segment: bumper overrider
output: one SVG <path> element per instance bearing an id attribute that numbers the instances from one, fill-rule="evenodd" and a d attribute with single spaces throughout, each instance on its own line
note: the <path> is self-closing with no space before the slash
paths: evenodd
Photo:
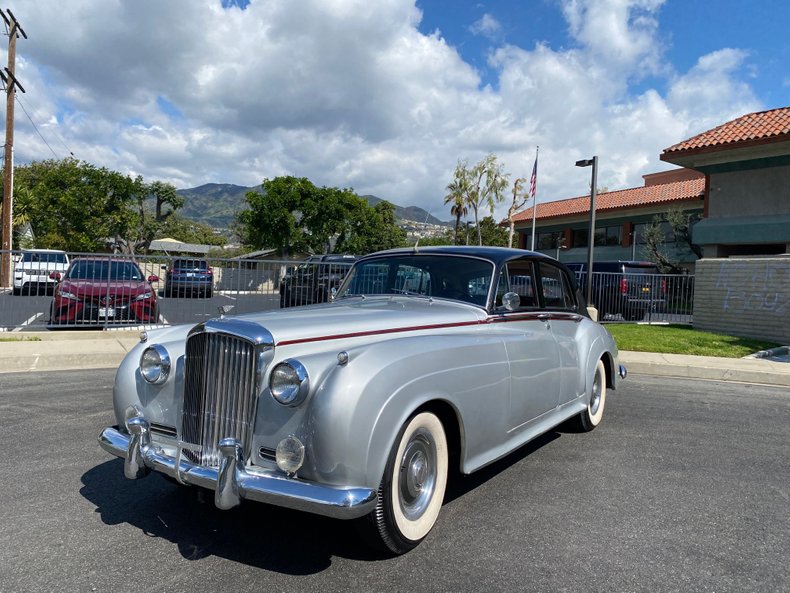
<path id="1" fill-rule="evenodd" d="M 351 519 L 364 516 L 376 507 L 377 491 L 369 488 L 342 488 L 323 485 L 298 479 L 273 470 L 245 467 L 246 462 L 241 444 L 236 439 L 223 439 L 218 443 L 222 458 L 218 469 L 194 464 L 181 455 L 181 447 L 171 451 L 151 441 L 150 425 L 143 417 L 139 416 L 127 420 L 128 435 L 115 426 L 104 429 L 97 440 L 105 451 L 124 459 L 124 474 L 128 479 L 144 478 L 152 470 L 162 473 L 185 485 L 198 486 L 214 490 L 216 507 L 225 510 L 239 505 L 242 498 L 340 519 Z"/>

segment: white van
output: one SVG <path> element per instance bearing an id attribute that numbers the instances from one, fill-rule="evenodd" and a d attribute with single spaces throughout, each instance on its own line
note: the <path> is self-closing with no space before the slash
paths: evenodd
<path id="1" fill-rule="evenodd" d="M 50 277 L 50 273 L 57 272 L 64 276 L 69 264 L 69 257 L 64 251 L 44 249 L 31 249 L 22 251 L 21 256 L 14 266 L 14 274 L 13 295 L 20 295 L 24 291 L 32 293 L 34 288 L 38 291 L 48 290 L 56 285 L 57 280 Z"/>

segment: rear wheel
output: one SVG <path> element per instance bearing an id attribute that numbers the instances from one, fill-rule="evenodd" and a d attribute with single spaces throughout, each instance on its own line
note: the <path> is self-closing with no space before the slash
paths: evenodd
<path id="1" fill-rule="evenodd" d="M 437 416 L 429 412 L 422 412 L 412 417 L 401 429 L 388 459 L 383 479 L 379 488 L 377 507 L 366 519 L 366 526 L 371 535 L 387 550 L 396 554 L 402 554 L 416 547 L 428 534 L 436 522 L 443 502 L 448 472 L 448 458 L 447 439 L 443 425 Z"/>
<path id="2" fill-rule="evenodd" d="M 606 374 L 603 360 L 599 360 L 596 366 L 593 378 L 590 397 L 588 401 L 586 409 L 576 417 L 575 426 L 581 431 L 588 432 L 594 429 L 601 421 L 603 416 L 606 398 Z"/>

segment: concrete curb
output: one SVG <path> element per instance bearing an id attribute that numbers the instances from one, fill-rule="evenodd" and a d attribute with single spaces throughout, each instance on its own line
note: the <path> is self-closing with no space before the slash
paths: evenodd
<path id="1" fill-rule="evenodd" d="M 768 360 L 763 358 L 737 359 L 697 356 L 620 351 L 620 362 L 626 366 L 629 373 L 662 376 L 764 384 L 790 387 L 790 364 Z"/>
<path id="2" fill-rule="evenodd" d="M 117 332 L 33 332 L 18 335 L 20 341 L 0 342 L 0 373 L 51 370 L 66 370 L 104 368 L 116 368 L 131 348 L 139 342 L 139 332 L 131 332 L 124 334 Z"/>

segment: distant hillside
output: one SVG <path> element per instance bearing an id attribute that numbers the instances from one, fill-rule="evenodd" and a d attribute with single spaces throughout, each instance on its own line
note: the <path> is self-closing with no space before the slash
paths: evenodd
<path id="1" fill-rule="evenodd" d="M 449 226 L 448 222 L 442 221 L 432 215 L 420 207 L 414 206 L 404 207 L 394 204 L 396 219 L 445 226 Z M 386 201 L 374 195 L 363 195 L 362 198 L 367 200 L 370 205 L 374 207 L 377 202 Z"/>
<path id="2" fill-rule="evenodd" d="M 194 188 L 178 190 L 177 193 L 185 198 L 185 203 L 180 213 L 187 218 L 204 223 L 216 228 L 228 228 L 235 219 L 236 214 L 247 207 L 245 197 L 248 191 L 260 192 L 261 186 L 247 187 L 230 184 L 221 184 L 211 183 Z"/>
<path id="3" fill-rule="evenodd" d="M 247 187 L 230 184 L 222 184 L 210 183 L 198 187 L 178 190 L 177 193 L 185 198 L 185 203 L 180 213 L 187 218 L 204 223 L 216 228 L 228 228 L 235 219 L 236 214 L 247 207 L 245 197 L 248 192 L 252 191 L 261 192 L 261 186 Z M 404 207 L 394 204 L 396 219 L 401 220 L 447 226 L 450 224 L 431 215 L 423 209 L 415 206 Z M 366 200 L 372 206 L 383 200 L 377 196 L 366 195 L 361 197 Z"/>

